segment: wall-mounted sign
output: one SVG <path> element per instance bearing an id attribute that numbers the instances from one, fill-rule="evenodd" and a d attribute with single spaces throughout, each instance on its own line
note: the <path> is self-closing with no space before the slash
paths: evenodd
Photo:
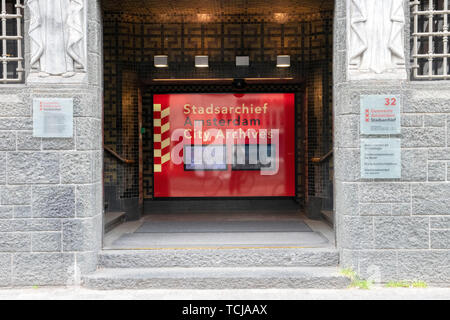
<path id="1" fill-rule="evenodd" d="M 401 102 L 400 97 L 393 95 L 362 95 L 360 104 L 361 108 L 361 118 L 360 120 L 361 134 L 372 135 L 401 134 L 400 112 Z"/>
<path id="2" fill-rule="evenodd" d="M 238 94 L 157 94 L 153 96 L 154 112 L 154 197 L 295 197 L 295 94 Z"/>
<path id="3" fill-rule="evenodd" d="M 35 98 L 33 101 L 33 137 L 52 138 L 69 138 L 73 137 L 73 99 L 69 98 Z"/>
<path id="4" fill-rule="evenodd" d="M 368 179 L 397 179 L 401 178 L 401 139 L 361 139 L 361 178 Z"/>

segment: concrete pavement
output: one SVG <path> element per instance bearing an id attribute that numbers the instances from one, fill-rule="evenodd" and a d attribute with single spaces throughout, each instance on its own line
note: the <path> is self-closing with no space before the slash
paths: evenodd
<path id="1" fill-rule="evenodd" d="M 274 289 L 226 290 L 167 290 L 163 289 L 153 290 L 115 290 L 107 291 L 91 290 L 77 287 L 61 288 L 35 288 L 13 289 L 0 289 L 0 300 L 12 299 L 17 300 L 112 300 L 118 299 L 122 300 L 323 300 L 364 300 L 368 299 L 381 300 L 450 300 L 450 288 L 427 288 L 423 289 L 405 288 L 386 288 L 378 286 L 374 286 L 370 290 L 352 289 L 338 289 L 334 290 L 324 289 Z"/>

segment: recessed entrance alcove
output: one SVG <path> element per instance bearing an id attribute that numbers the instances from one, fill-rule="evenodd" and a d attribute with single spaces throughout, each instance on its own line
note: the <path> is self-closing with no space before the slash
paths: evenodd
<path id="1" fill-rule="evenodd" d="M 168 2 L 127 0 L 123 1 L 103 1 L 104 81 L 104 133 L 105 249 L 216 248 L 324 248 L 334 247 L 333 216 L 332 85 L 333 1 L 259 1 L 245 0 L 223 1 L 172 1 Z M 204 134 L 209 130 L 223 131 L 224 141 L 231 136 L 226 132 L 231 130 L 232 146 Z M 177 162 L 174 150 L 182 139 L 181 162 Z M 212 156 L 217 162 L 207 164 L 206 155 Z M 201 142 L 187 147 L 186 141 L 196 140 Z M 195 163 L 195 154 L 199 150 L 202 159 Z M 275 174 L 260 174 L 273 167 Z M 278 130 L 277 141 L 270 130 Z M 177 130 L 181 130 L 181 136 L 174 138 Z"/>

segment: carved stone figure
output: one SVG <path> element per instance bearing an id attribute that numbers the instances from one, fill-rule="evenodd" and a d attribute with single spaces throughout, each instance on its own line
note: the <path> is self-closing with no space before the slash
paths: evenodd
<path id="1" fill-rule="evenodd" d="M 28 0 L 31 17 L 29 32 L 31 44 L 31 65 L 32 71 L 38 71 L 40 77 L 56 76 L 71 77 L 78 72 L 85 72 L 85 56 L 84 43 L 85 39 L 84 22 L 84 0 Z"/>
<path id="2" fill-rule="evenodd" d="M 404 0 L 350 0 L 349 60 L 349 69 L 350 79 L 390 78 L 397 79 L 401 79 L 406 78 L 404 49 L 403 30 L 405 22 L 405 17 L 403 5 Z"/>

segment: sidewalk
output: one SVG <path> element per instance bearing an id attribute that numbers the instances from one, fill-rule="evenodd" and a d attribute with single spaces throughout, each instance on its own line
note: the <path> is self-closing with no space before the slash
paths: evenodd
<path id="1" fill-rule="evenodd" d="M 149 300 L 275 300 L 319 300 L 323 299 L 328 300 L 363 300 L 367 299 L 382 300 L 450 300 L 450 288 L 428 288 L 424 289 L 402 288 L 386 288 L 375 286 L 369 290 L 353 289 L 336 290 L 308 289 L 299 290 L 295 289 L 276 289 L 264 290 L 260 289 L 244 290 L 135 290 L 123 290 L 101 291 L 78 288 L 38 288 L 16 289 L 0 289 L 0 300 L 12 299 L 15 300 L 32 300 L 36 299 L 41 300 L 93 300 L 102 299 Z"/>

